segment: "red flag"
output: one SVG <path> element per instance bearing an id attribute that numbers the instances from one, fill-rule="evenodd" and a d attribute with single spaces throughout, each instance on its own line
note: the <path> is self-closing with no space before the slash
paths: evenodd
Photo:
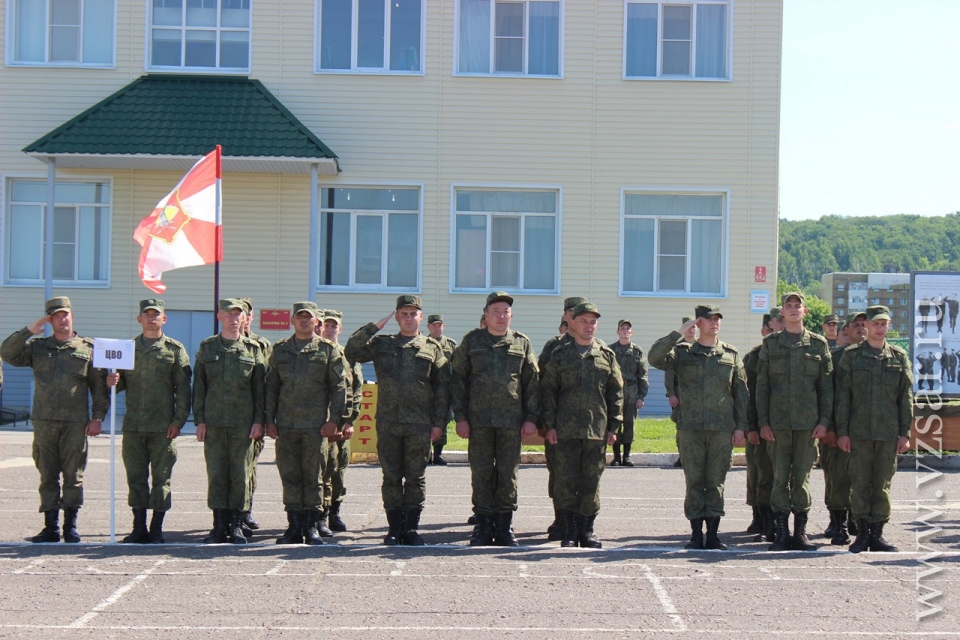
<path id="1" fill-rule="evenodd" d="M 162 293 L 167 288 L 161 281 L 162 272 L 183 267 L 215 263 L 222 260 L 222 230 L 220 200 L 221 176 L 221 148 L 218 144 L 216 149 L 197 162 L 171 192 L 159 202 L 153 212 L 141 221 L 132 238 L 142 246 L 139 264 L 140 277 L 146 287 L 157 293 Z"/>

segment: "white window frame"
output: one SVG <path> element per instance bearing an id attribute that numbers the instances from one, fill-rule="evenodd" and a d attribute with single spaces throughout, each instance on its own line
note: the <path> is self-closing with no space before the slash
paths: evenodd
<path id="1" fill-rule="evenodd" d="M 426 27 L 426 20 L 427 4 L 425 0 L 420 0 L 421 6 L 420 42 L 418 54 L 420 58 L 420 70 L 394 70 L 389 68 L 390 62 L 391 32 L 391 5 L 390 0 L 384 0 L 385 8 L 384 33 L 384 67 L 361 67 L 357 65 L 358 53 L 359 5 L 358 0 L 351 0 L 351 69 L 330 69 L 321 67 L 322 44 L 321 39 L 322 15 L 322 0 L 314 0 L 314 10 L 315 14 L 314 31 L 313 69 L 315 74 L 363 74 L 419 76 L 425 75 Z"/>
<path id="2" fill-rule="evenodd" d="M 659 298 L 698 298 L 721 299 L 727 298 L 729 289 L 728 279 L 730 254 L 729 250 L 731 198 L 729 188 L 703 187 L 659 187 L 638 186 L 620 188 L 620 212 L 619 275 L 618 288 L 620 297 Z M 687 245 L 685 279 L 685 291 L 628 291 L 624 290 L 625 223 L 628 216 L 625 212 L 627 195 L 647 195 L 704 196 L 719 196 L 723 197 L 721 227 L 723 235 L 720 248 L 721 254 L 720 261 L 721 265 L 720 292 L 698 292 L 690 291 L 691 270 L 688 265 L 691 255 L 691 243 L 692 225 L 686 225 Z M 708 219 L 697 216 L 634 216 L 630 218 L 657 219 L 655 239 L 655 246 L 659 245 L 659 220 L 683 220 L 689 222 L 695 219 Z M 658 281 L 658 261 L 656 257 L 660 255 L 655 247 L 653 281 L 655 285 Z"/>
<path id="3" fill-rule="evenodd" d="M 490 57 L 489 72 L 472 72 L 460 71 L 459 67 L 460 55 L 460 0 L 456 0 L 454 7 L 454 38 L 453 61 L 453 74 L 457 76 L 478 77 L 488 77 L 558 79 L 564 79 L 565 17 L 565 8 L 566 0 L 559 0 L 558 51 L 558 75 L 531 74 L 526 71 L 529 67 L 529 3 L 534 0 L 507 0 L 524 4 L 524 36 L 523 63 L 524 73 L 495 71 L 496 42 L 495 13 L 496 0 L 491 0 L 490 43 Z"/>
<path id="4" fill-rule="evenodd" d="M 490 235 L 493 227 L 489 222 L 492 216 L 499 215 L 494 212 L 464 212 L 463 215 L 482 216 L 487 217 L 485 263 L 486 274 L 484 287 L 456 287 L 457 258 L 456 225 L 457 212 L 456 196 L 458 190 L 521 191 L 551 191 L 556 193 L 556 207 L 554 283 L 554 289 L 527 289 L 516 287 L 495 287 L 499 290 L 525 295 L 557 295 L 561 289 L 561 254 L 563 190 L 561 185 L 459 182 L 451 185 L 450 198 L 449 283 L 449 293 L 454 294 L 467 294 L 486 293 L 494 288 L 489 284 L 491 251 Z M 519 258 L 518 280 L 522 283 L 524 274 L 524 223 L 524 216 L 544 217 L 548 214 L 540 213 L 528 213 L 506 212 L 501 216 L 511 218 L 520 217 Z"/>
<path id="5" fill-rule="evenodd" d="M 381 246 L 381 282 L 385 284 L 376 285 L 355 283 L 356 221 L 358 216 L 366 215 L 387 217 L 390 213 L 412 214 L 413 211 L 405 210 L 329 209 L 321 202 L 318 208 L 318 219 L 322 222 L 323 214 L 331 211 L 350 214 L 350 234 L 348 250 L 349 270 L 348 285 L 321 284 L 319 267 L 311 278 L 315 292 L 352 292 L 363 293 L 378 292 L 421 293 L 422 286 L 424 254 L 423 248 L 424 198 L 424 183 L 395 183 L 387 184 L 380 182 L 375 183 L 355 182 L 345 184 L 321 182 L 319 186 L 320 192 L 324 189 L 418 189 L 418 212 L 417 243 L 418 259 L 416 288 L 386 285 L 388 264 L 387 243 L 389 228 L 388 219 L 383 222 L 383 242 Z M 311 239 L 311 244 L 319 259 L 322 258 L 319 231 L 317 236 Z"/>
<path id="6" fill-rule="evenodd" d="M 624 0 L 623 27 L 622 76 L 624 80 L 638 81 L 733 82 L 733 48 L 734 0 Z M 695 76 L 696 54 L 696 5 L 702 4 L 727 5 L 726 45 L 725 52 L 725 76 L 721 78 L 709 77 L 699 77 Z M 656 66 L 657 72 L 655 76 L 632 76 L 627 74 L 628 48 L 628 4 L 658 4 L 657 31 L 657 59 Z M 663 5 L 691 7 L 691 75 L 662 75 L 663 39 Z"/>
<path id="7" fill-rule="evenodd" d="M 0 212 L 0 235 L 3 239 L 0 248 L 3 257 L 0 261 L 0 281 L 4 287 L 30 288 L 44 287 L 44 278 L 26 280 L 22 279 L 12 280 L 9 275 L 10 243 L 12 239 L 10 229 L 11 204 L 10 199 L 12 195 L 11 182 L 24 181 L 46 184 L 46 176 L 28 173 L 18 174 L 0 174 L 0 185 L 2 185 L 2 212 Z M 113 177 L 107 176 L 90 175 L 83 176 L 58 177 L 55 183 L 101 183 L 109 185 L 110 195 L 108 203 L 96 205 L 107 210 L 104 233 L 105 241 L 102 249 L 106 252 L 104 273 L 101 280 L 67 280 L 53 279 L 53 285 L 62 288 L 87 289 L 100 289 L 111 288 L 112 246 L 113 239 L 112 228 L 115 191 Z M 55 207 L 61 205 L 72 206 L 68 203 L 55 203 Z M 43 251 L 43 240 L 38 250 Z M 46 202 L 40 203 L 45 211 Z M 89 207 L 90 203 L 79 203 Z"/>
<path id="8" fill-rule="evenodd" d="M 223 27 L 219 25 L 221 14 L 220 5 L 222 0 L 218 0 L 217 19 L 218 24 L 214 27 L 186 27 L 187 0 L 183 0 L 182 19 L 179 27 L 168 25 L 159 25 L 158 28 L 172 31 L 180 29 L 181 37 L 181 58 L 182 64 L 178 66 L 162 65 L 154 65 L 152 58 L 153 0 L 146 0 L 145 12 L 146 18 L 144 46 L 145 50 L 145 70 L 151 72 L 160 72 L 227 75 L 235 74 L 240 75 L 250 74 L 252 65 L 254 21 L 254 5 L 257 0 L 250 0 L 250 21 L 248 27 Z M 216 33 L 215 46 L 217 65 L 210 67 L 186 66 L 186 34 L 187 30 L 212 31 Z M 245 67 L 223 67 L 219 66 L 220 48 L 220 33 L 225 32 L 244 32 L 248 33 L 248 48 L 247 63 Z"/>
<path id="9" fill-rule="evenodd" d="M 116 69 L 117 39 L 117 0 L 112 0 L 112 29 L 111 60 L 107 62 L 85 62 L 81 60 L 73 61 L 49 61 L 50 55 L 50 0 L 45 0 L 46 12 L 44 20 L 44 61 L 19 61 L 15 59 L 16 41 L 16 29 L 19 7 L 21 0 L 8 0 L 6 6 L 6 65 L 11 66 L 36 67 L 86 68 Z M 79 41 L 82 59 L 83 39 L 83 4 L 81 0 L 80 36 Z"/>

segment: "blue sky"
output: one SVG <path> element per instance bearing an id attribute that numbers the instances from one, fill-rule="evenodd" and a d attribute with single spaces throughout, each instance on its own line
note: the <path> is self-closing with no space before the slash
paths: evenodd
<path id="1" fill-rule="evenodd" d="M 904 213 L 938 215 L 960 211 L 960 0 L 784 0 L 780 167 L 780 216 L 789 219 L 807 219 L 829 214 L 854 216 Z"/>

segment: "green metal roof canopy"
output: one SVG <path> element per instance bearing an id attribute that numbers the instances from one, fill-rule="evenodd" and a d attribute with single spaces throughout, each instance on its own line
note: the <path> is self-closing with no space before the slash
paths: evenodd
<path id="1" fill-rule="evenodd" d="M 223 171 L 258 173 L 309 173 L 311 165 L 317 164 L 321 175 L 336 175 L 340 169 L 337 156 L 257 80 L 234 76 L 149 74 L 139 78 L 26 147 L 23 151 L 43 161 L 54 157 L 58 168 L 185 170 L 218 144 L 223 145 Z"/>

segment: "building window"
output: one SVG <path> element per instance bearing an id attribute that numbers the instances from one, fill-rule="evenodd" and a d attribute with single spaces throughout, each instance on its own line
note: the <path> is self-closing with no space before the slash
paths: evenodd
<path id="1" fill-rule="evenodd" d="M 635 2 L 627 0 L 625 7 L 625 23 L 624 76 L 630 78 L 667 78 L 726 79 L 730 77 L 728 55 L 729 31 L 729 2 L 725 0 L 696 0 L 681 4 L 668 0 L 649 2 Z"/>
<path id="2" fill-rule="evenodd" d="M 471 188 L 455 188 L 455 201 L 452 279 L 454 291 L 464 291 L 497 289 L 517 292 L 552 293 L 557 292 L 559 197 L 559 189 L 485 189 Z"/>
<path id="3" fill-rule="evenodd" d="M 320 71 L 422 73 L 424 0 L 317 0 L 316 8 L 318 37 L 315 67 Z"/>
<path id="4" fill-rule="evenodd" d="M 841 309 L 837 309 L 835 313 L 839 316 L 837 317 L 844 317 L 845 315 L 845 310 Z"/>
<path id="5" fill-rule="evenodd" d="M 55 187 L 55 203 L 52 234 L 53 248 L 53 280 L 58 286 L 75 285 L 104 285 L 108 283 L 111 186 L 104 182 L 56 182 Z M 41 180 L 16 180 L 8 182 L 9 192 L 6 241 L 5 284 L 42 285 L 44 280 L 44 231 L 47 191 L 46 182 Z"/>
<path id="6" fill-rule="evenodd" d="M 888 298 L 886 302 L 887 305 L 890 306 L 894 305 L 894 299 L 892 298 Z"/>
<path id="7" fill-rule="evenodd" d="M 905 298 L 901 298 L 900 301 L 900 305 L 906 305 L 907 303 L 907 299 Z"/>
<path id="8" fill-rule="evenodd" d="M 321 189 L 318 284 L 320 288 L 346 287 L 364 289 L 390 289 L 419 290 L 420 240 L 420 190 L 416 188 L 373 188 L 339 187 Z"/>
<path id="9" fill-rule="evenodd" d="M 112 67 L 114 63 L 114 0 L 15 0 L 8 5 L 13 10 L 9 20 L 11 37 L 7 60 L 12 64 L 70 66 L 91 66 Z"/>
<path id="10" fill-rule="evenodd" d="M 880 303 L 880 298 L 876 297 L 875 298 L 871 298 L 871 305 L 879 305 Z"/>
<path id="11" fill-rule="evenodd" d="M 251 7 L 250 0 L 151 0 L 149 50 L 151 68 L 166 70 L 213 70 L 242 72 L 250 69 L 250 39 Z"/>
<path id="12" fill-rule="evenodd" d="M 836 290 L 839 291 L 844 291 L 845 289 L 845 283 L 839 281 L 836 285 Z"/>
<path id="13" fill-rule="evenodd" d="M 456 66 L 458 74 L 484 74 L 560 77 L 562 56 L 561 1 L 539 1 L 459 0 L 457 12 L 458 53 Z"/>
<path id="14" fill-rule="evenodd" d="M 720 194 L 675 194 L 626 192 L 623 197 L 623 227 L 621 235 L 621 294 L 635 294 L 723 295 L 725 282 L 725 196 Z"/>
<path id="15" fill-rule="evenodd" d="M 845 304 L 845 298 L 841 297 L 837 297 L 836 300 L 835 304 L 837 305 L 841 305 Z"/>

